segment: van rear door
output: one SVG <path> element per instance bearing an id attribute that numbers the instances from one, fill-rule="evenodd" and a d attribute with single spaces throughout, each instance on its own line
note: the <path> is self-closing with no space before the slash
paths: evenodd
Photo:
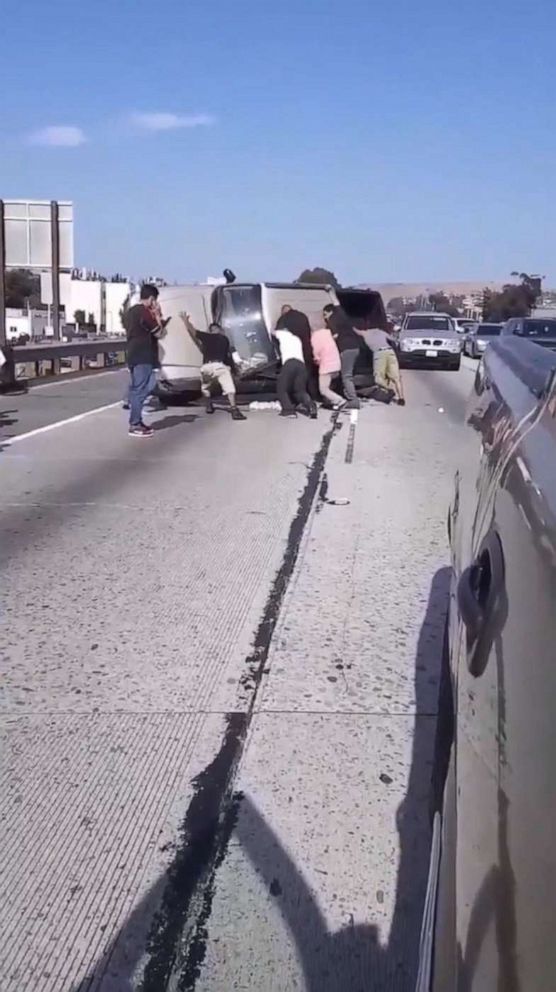
<path id="1" fill-rule="evenodd" d="M 333 287 L 322 285 L 265 283 L 262 287 L 262 308 L 266 325 L 270 334 L 275 327 L 281 312 L 282 307 L 287 304 L 293 308 L 306 314 L 312 329 L 318 329 L 324 326 L 322 311 L 324 307 L 329 304 L 338 305 L 338 300 Z"/>

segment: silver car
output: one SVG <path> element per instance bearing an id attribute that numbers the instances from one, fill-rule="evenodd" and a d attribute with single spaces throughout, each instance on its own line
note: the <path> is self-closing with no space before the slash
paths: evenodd
<path id="1" fill-rule="evenodd" d="M 407 314 L 404 318 L 398 340 L 398 349 L 400 364 L 403 367 L 420 364 L 431 364 L 456 370 L 460 368 L 462 345 L 461 337 L 457 332 L 452 318 L 447 314 L 435 312 L 417 312 Z"/>
<path id="2" fill-rule="evenodd" d="M 467 332 L 464 339 L 463 352 L 471 358 L 480 358 L 488 345 L 493 339 L 501 334 L 503 324 L 489 322 L 474 324 Z"/>

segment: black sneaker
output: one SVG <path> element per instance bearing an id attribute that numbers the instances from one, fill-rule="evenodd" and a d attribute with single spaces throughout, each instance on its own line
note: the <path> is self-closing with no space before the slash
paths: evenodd
<path id="1" fill-rule="evenodd" d="M 125 401 L 122 404 L 122 409 L 125 411 L 129 411 L 130 407 L 130 406 L 129 402 Z"/>
<path id="2" fill-rule="evenodd" d="M 233 420 L 238 421 L 244 421 L 247 419 L 238 407 L 233 407 L 231 411 L 231 416 Z"/>
<path id="3" fill-rule="evenodd" d="M 403 406 L 402 407 L 406 405 L 406 402 L 404 398 L 400 398 L 397 402 L 399 406 Z"/>
<path id="4" fill-rule="evenodd" d="M 342 410 L 346 407 L 347 403 L 345 399 L 332 406 L 332 410 L 336 412 L 338 412 Z"/>
<path id="5" fill-rule="evenodd" d="M 215 412 L 215 408 L 213 402 L 209 398 L 206 403 L 206 413 L 210 415 L 214 414 Z"/>
<path id="6" fill-rule="evenodd" d="M 282 410 L 279 415 L 281 418 L 297 419 L 297 413 L 294 411 Z"/>
<path id="7" fill-rule="evenodd" d="M 318 409 L 317 405 L 315 401 L 311 401 L 311 403 L 309 409 L 309 413 L 310 419 L 315 420 L 318 418 Z"/>
<path id="8" fill-rule="evenodd" d="M 136 437 L 145 438 L 154 436 L 154 430 L 151 428 L 143 424 L 139 424 L 135 425 L 130 425 L 128 432 L 129 436 Z"/>

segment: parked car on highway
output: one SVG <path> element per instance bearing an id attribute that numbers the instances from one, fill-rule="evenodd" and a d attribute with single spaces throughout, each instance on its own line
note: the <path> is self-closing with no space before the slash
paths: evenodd
<path id="1" fill-rule="evenodd" d="M 404 367 L 415 364 L 432 364 L 456 370 L 460 368 L 462 345 L 462 341 L 455 328 L 452 318 L 446 314 L 435 312 L 417 312 L 408 314 L 404 317 L 398 338 L 399 363 Z"/>
<path id="2" fill-rule="evenodd" d="M 556 846 L 553 839 L 556 816 L 556 610 L 556 355 L 509 334 L 495 338 L 478 369 L 467 415 L 470 449 L 458 474 L 449 519 L 452 558 L 450 603 L 440 697 L 435 784 L 436 792 L 432 852 L 422 932 L 418 992 L 551 992 L 556 982 Z"/>
<path id="3" fill-rule="evenodd" d="M 515 335 L 529 340 L 537 344 L 556 351 L 556 319 L 550 318 L 529 317 L 527 318 L 512 318 L 503 325 L 502 332 L 503 336 L 510 335 Z"/>
<path id="4" fill-rule="evenodd" d="M 494 338 L 500 335 L 502 328 L 502 324 L 496 323 L 478 323 L 473 325 L 467 331 L 464 338 L 463 353 L 472 358 L 480 358 L 488 345 Z"/>

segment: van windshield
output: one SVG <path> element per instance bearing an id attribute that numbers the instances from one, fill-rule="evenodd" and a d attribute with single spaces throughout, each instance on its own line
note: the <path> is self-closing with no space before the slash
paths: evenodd
<path id="1" fill-rule="evenodd" d="M 259 369 L 276 361 L 273 346 L 263 318 L 261 289 L 260 285 L 239 286 L 222 286 L 218 292 L 218 300 L 217 317 L 233 348 L 251 369 Z"/>

